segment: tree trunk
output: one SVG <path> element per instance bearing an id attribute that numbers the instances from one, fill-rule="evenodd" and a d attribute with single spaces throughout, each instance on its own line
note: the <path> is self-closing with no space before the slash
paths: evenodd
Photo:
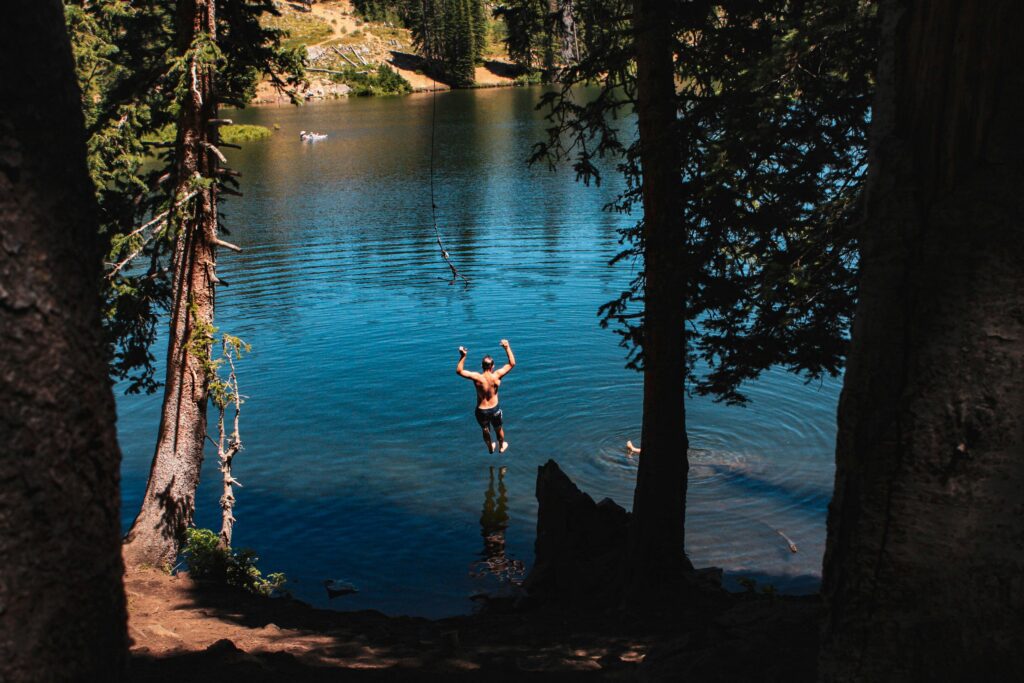
<path id="1" fill-rule="evenodd" d="M 684 522 L 688 467 L 684 399 L 686 372 L 686 304 L 687 297 L 686 238 L 679 224 L 681 179 L 678 154 L 673 135 L 676 117 L 670 4 L 647 0 L 635 0 L 634 9 L 637 74 L 637 111 L 643 175 L 645 308 L 643 341 L 644 371 L 642 450 L 634 499 L 630 546 L 632 586 L 640 591 L 677 579 L 689 563 L 684 554 Z"/>
<path id="2" fill-rule="evenodd" d="M 54 0 L 19 0 L 5 7 L 0 29 L 0 444 L 4 444 L 0 462 L 0 679 L 7 681 L 116 680 L 121 676 L 127 651 L 125 602 L 122 584 L 118 480 L 120 456 L 116 439 L 114 401 L 107 376 L 106 353 L 100 323 L 101 244 L 93 190 L 87 174 L 84 124 L 61 2 Z"/>
<path id="3" fill-rule="evenodd" d="M 836 487 L 829 513 L 823 592 L 829 608 L 820 670 L 825 680 L 1018 680 L 1023 673 L 1019 646 L 1024 618 L 1024 184 L 1024 140 L 1018 127 L 1024 119 L 1024 60 L 1013 36 L 1024 19 L 1019 0 L 890 0 L 881 4 L 883 35 L 872 136 L 866 224 L 862 237 L 862 277 L 850 358 L 838 414 Z"/>
<path id="4" fill-rule="evenodd" d="M 207 430 L 207 404 L 212 325 L 214 316 L 217 227 L 216 190 L 213 184 L 199 191 L 192 215 L 183 216 L 177 232 L 173 267 L 174 298 L 171 315 L 164 398 L 157 444 L 143 503 L 126 539 L 125 560 L 131 565 L 167 566 L 175 561 L 184 531 L 192 522 Z M 216 128 L 208 123 L 218 115 L 213 84 L 214 66 L 193 62 L 191 85 L 181 107 L 177 144 L 177 197 L 184 196 L 196 188 L 196 180 L 215 178 L 217 158 L 207 145 L 216 142 Z M 179 0 L 176 8 L 179 54 L 186 54 L 198 35 L 216 36 L 214 0 Z"/>
<path id="5" fill-rule="evenodd" d="M 579 60 L 578 44 L 573 5 L 573 0 L 559 0 L 557 17 L 559 33 L 561 40 L 561 53 L 562 65 L 567 67 L 576 64 Z"/>

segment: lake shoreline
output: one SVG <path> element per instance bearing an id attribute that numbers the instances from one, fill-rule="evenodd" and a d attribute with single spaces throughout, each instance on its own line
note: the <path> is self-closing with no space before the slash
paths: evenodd
<path id="1" fill-rule="evenodd" d="M 411 91 L 407 93 L 393 93 L 378 95 L 355 94 L 348 85 L 319 78 L 311 79 L 308 87 L 302 93 L 302 104 L 337 100 L 355 97 L 401 97 L 420 93 L 483 90 L 501 88 L 527 87 L 533 85 L 502 77 L 495 74 L 494 78 L 476 81 L 474 85 L 464 88 L 454 88 L 440 81 L 433 81 L 428 75 L 423 78 L 432 80 L 432 84 L 410 83 Z M 292 104 L 288 95 L 280 91 L 268 81 L 263 81 L 258 86 L 256 92 L 246 107 Z M 487 70 L 483 67 L 478 67 L 478 72 Z M 401 74 L 408 79 L 407 74 Z"/>
<path id="2" fill-rule="evenodd" d="M 232 680 L 244 669 L 248 681 L 321 681 L 356 672 L 389 680 L 397 675 L 418 680 L 459 679 L 520 680 L 526 676 L 616 679 L 639 677 L 655 680 L 686 674 L 695 680 L 768 680 L 815 681 L 821 601 L 818 596 L 795 598 L 746 595 L 730 596 L 728 603 L 711 611 L 688 608 L 655 618 L 589 606 L 554 603 L 534 604 L 521 608 L 497 602 L 472 615 L 435 619 L 385 615 L 374 610 L 344 612 L 314 608 L 291 598 L 262 598 L 235 589 L 199 584 L 185 574 L 171 575 L 151 569 L 129 571 L 125 576 L 131 643 L 130 675 L 134 681 Z"/>

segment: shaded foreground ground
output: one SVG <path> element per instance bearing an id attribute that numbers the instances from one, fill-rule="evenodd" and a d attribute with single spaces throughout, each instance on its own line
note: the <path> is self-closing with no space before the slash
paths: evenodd
<path id="1" fill-rule="evenodd" d="M 145 569 L 125 576 L 132 652 L 130 681 L 328 681 L 349 679 L 472 680 L 588 679 L 631 680 L 811 681 L 815 679 L 819 606 L 818 598 L 777 598 L 746 596 L 728 599 L 711 613 L 686 614 L 684 609 L 670 618 L 655 619 L 554 605 L 514 611 L 508 605 L 490 604 L 478 614 L 439 620 L 387 616 L 371 611 L 345 613 L 316 609 L 292 599 L 264 599 L 227 589 L 198 585 L 185 575 L 171 576 Z"/>

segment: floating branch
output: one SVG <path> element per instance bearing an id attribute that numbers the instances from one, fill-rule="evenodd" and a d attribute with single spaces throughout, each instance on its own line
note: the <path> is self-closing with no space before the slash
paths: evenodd
<path id="1" fill-rule="evenodd" d="M 776 533 L 780 535 L 786 542 L 791 553 L 797 553 L 798 549 L 797 545 L 782 531 L 778 529 L 775 529 Z"/>

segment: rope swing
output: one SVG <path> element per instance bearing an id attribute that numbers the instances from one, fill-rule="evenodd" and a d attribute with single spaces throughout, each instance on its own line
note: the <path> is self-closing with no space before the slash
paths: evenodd
<path id="1" fill-rule="evenodd" d="M 438 227 L 436 210 L 434 168 L 436 125 L 436 105 L 437 83 L 431 72 L 432 88 L 432 103 L 429 176 L 432 225 L 441 256 L 448 266 L 451 272 L 451 278 L 449 285 L 455 284 L 459 279 L 463 280 L 466 287 L 470 285 L 470 280 L 458 270 L 452 261 L 449 253 L 444 247 Z"/>

